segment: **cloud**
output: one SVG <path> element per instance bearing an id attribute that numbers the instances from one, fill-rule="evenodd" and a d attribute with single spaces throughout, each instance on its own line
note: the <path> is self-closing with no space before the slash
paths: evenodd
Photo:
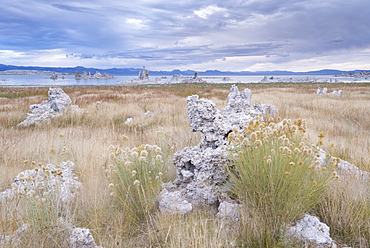
<path id="1" fill-rule="evenodd" d="M 226 12 L 226 9 L 222 8 L 219 7 L 214 5 L 211 5 L 204 8 L 198 10 L 194 10 L 193 13 L 198 16 L 204 19 L 207 19 L 207 17 L 215 13 L 220 12 Z"/>
<path id="2" fill-rule="evenodd" d="M 346 40 L 342 39 L 344 38 L 338 37 L 335 39 L 331 40 L 331 42 L 340 43 L 338 42 L 343 42 Z"/>
<path id="3" fill-rule="evenodd" d="M 269 51 L 279 47 L 279 44 L 269 43 L 262 43 L 260 44 L 236 45 L 230 45 L 221 47 L 217 47 L 212 45 L 188 46 L 156 47 L 149 47 L 132 50 L 121 53 L 110 52 L 103 54 L 72 54 L 70 55 L 76 58 L 85 59 L 93 58 L 100 59 L 108 59 L 112 58 L 121 59 L 139 59 L 148 63 L 160 62 L 161 64 L 169 66 L 169 65 L 174 64 L 177 66 L 182 66 L 191 65 L 195 63 L 205 63 L 209 61 L 218 61 L 216 60 L 226 61 L 225 53 L 229 58 L 234 56 L 241 57 L 264 56 L 269 53 Z"/>
<path id="4" fill-rule="evenodd" d="M 61 4 L 52 4 L 51 6 L 58 8 L 62 10 L 72 11 L 77 12 L 83 12 L 90 13 L 92 12 L 91 9 L 84 7 L 78 7 L 69 5 Z"/>
<path id="5" fill-rule="evenodd" d="M 138 19 L 134 18 L 129 18 L 125 20 L 127 21 L 126 22 L 129 24 L 131 24 L 137 28 L 144 28 L 145 26 L 143 20 Z"/>
<path id="6" fill-rule="evenodd" d="M 0 48 L 11 52 L 15 56 L 1 62 L 22 64 L 34 59 L 34 63 L 45 63 L 45 53 L 61 66 L 65 64 L 78 63 L 105 67 L 113 64 L 118 67 L 133 64 L 152 64 L 159 67 L 174 69 L 178 67 L 199 68 L 207 66 L 215 66 L 207 69 L 220 69 L 235 66 L 235 70 L 258 68 L 262 66 L 295 68 L 294 61 L 305 66 L 326 65 L 318 61 L 325 61 L 330 65 L 335 65 L 334 61 L 323 58 L 333 54 L 343 55 L 335 58 L 343 58 L 347 55 L 358 54 L 370 47 L 370 29 L 366 26 L 370 21 L 366 8 L 367 0 L 279 0 L 235 0 L 225 1 L 217 0 L 168 2 L 164 0 L 144 0 L 128 1 L 66 0 L 62 2 L 52 2 L 41 0 L 29 0 L 26 5 L 20 1 L 4 1 L 0 10 Z M 68 57 L 52 56 L 51 51 L 74 55 Z M 355 63 L 362 66 L 354 56 L 348 56 Z M 344 64 L 338 60 L 337 65 Z"/>

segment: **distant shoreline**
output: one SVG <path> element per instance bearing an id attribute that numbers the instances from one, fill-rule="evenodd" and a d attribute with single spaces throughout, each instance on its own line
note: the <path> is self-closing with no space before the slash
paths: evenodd
<path id="1" fill-rule="evenodd" d="M 151 68 L 147 68 L 150 76 L 166 76 L 179 75 L 190 76 L 196 73 L 201 77 L 208 76 L 268 76 L 272 75 L 276 76 L 303 75 L 311 76 L 316 75 L 335 75 L 342 76 L 346 75 L 365 74 L 370 75 L 370 70 L 354 70 L 348 71 L 332 69 L 325 69 L 313 71 L 297 72 L 280 70 L 266 71 L 231 71 L 209 70 L 202 71 L 198 70 L 151 70 Z M 30 66 L 20 66 L 0 64 L 0 75 L 50 75 L 54 72 L 59 75 L 72 75 L 77 72 L 83 73 L 85 71 L 92 74 L 98 71 L 103 74 L 106 73 L 113 76 L 137 76 L 142 69 L 143 68 L 110 68 L 106 69 L 96 68 L 89 68 L 81 66 L 71 67 L 52 67 Z"/>
<path id="2" fill-rule="evenodd" d="M 340 76 L 342 77 L 335 77 L 335 75 L 275 75 L 271 76 L 251 75 L 243 76 L 245 75 L 199 76 L 197 82 L 192 76 L 181 76 L 177 75 L 173 76 L 149 76 L 149 80 L 139 80 L 137 76 L 116 76 L 111 79 L 96 78 L 76 80 L 75 75 L 61 75 L 54 79 L 50 78 L 51 74 L 37 73 L 33 73 L 23 76 L 19 70 L 17 74 L 12 74 L 0 75 L 0 87 L 8 86 L 13 87 L 41 87 L 46 86 L 51 87 L 74 86 L 106 86 L 119 85 L 123 86 L 136 85 L 155 85 L 178 84 L 182 83 L 195 84 L 203 82 L 211 85 L 222 84 L 279 84 L 283 83 L 294 84 L 312 83 L 325 84 L 352 83 L 370 83 L 370 78 L 357 78 Z"/>
<path id="3" fill-rule="evenodd" d="M 4 71 L 0 71 L 0 75 L 42 75 L 49 76 L 55 73 L 59 75 L 74 75 L 71 73 L 65 73 L 50 71 L 31 70 L 30 70 L 8 70 Z"/>

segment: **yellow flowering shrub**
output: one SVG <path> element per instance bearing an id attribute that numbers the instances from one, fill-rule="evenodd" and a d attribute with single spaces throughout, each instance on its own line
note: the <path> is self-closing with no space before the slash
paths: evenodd
<path id="1" fill-rule="evenodd" d="M 253 119 L 248 126 L 244 127 L 242 131 L 235 131 L 229 134 L 231 167 L 229 167 L 230 175 L 230 187 L 233 197 L 246 207 L 260 220 L 264 222 L 264 237 L 269 237 L 273 240 L 281 236 L 282 225 L 288 224 L 299 219 L 318 202 L 326 186 L 332 180 L 334 167 L 322 168 L 318 156 L 319 144 L 308 145 L 305 137 L 306 125 L 304 120 L 291 121 L 269 118 L 265 123 Z M 260 245 L 275 245 L 269 242 Z M 320 134 L 320 143 L 324 135 Z"/>

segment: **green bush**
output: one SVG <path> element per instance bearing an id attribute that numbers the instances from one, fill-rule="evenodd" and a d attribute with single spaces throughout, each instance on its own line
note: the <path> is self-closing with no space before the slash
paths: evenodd
<path id="1" fill-rule="evenodd" d="M 240 132 L 236 130 L 229 135 L 230 147 L 230 153 L 232 164 L 229 168 L 230 172 L 230 184 L 231 192 L 238 201 L 247 208 L 254 222 L 258 221 L 260 229 L 258 233 L 254 233 L 255 241 L 266 247 L 273 246 L 283 237 L 284 225 L 297 220 L 318 203 L 325 188 L 335 174 L 333 163 L 327 167 L 319 167 L 320 162 L 315 158 L 322 141 L 323 134 L 320 134 L 318 144 L 308 146 L 305 142 L 306 125 L 304 120 L 298 120 L 294 122 L 290 120 L 276 121 L 270 117 L 268 122 L 253 121 Z"/>

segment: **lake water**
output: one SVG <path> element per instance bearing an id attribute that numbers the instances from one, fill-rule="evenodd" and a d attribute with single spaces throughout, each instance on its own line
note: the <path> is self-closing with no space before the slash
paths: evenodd
<path id="1" fill-rule="evenodd" d="M 87 86 L 120 85 L 128 85 L 130 80 L 138 78 L 134 76 L 118 76 L 114 79 L 87 79 L 75 80 L 74 76 L 70 75 L 65 75 L 63 80 L 61 78 L 54 80 L 46 75 L 0 75 L 0 86 L 46 86 L 50 87 L 63 86 Z M 280 75 L 276 76 L 268 76 L 267 78 L 269 82 L 321 82 L 325 83 L 348 82 L 359 82 L 370 81 L 370 79 L 357 79 L 349 77 L 335 77 L 332 75 Z M 259 83 L 265 77 L 260 75 L 252 75 L 250 76 L 199 76 L 205 81 L 209 83 Z M 147 84 L 152 83 L 164 84 L 170 82 L 171 76 L 164 77 L 152 76 L 150 82 L 143 82 Z M 135 81 L 136 84 L 141 82 Z"/>

